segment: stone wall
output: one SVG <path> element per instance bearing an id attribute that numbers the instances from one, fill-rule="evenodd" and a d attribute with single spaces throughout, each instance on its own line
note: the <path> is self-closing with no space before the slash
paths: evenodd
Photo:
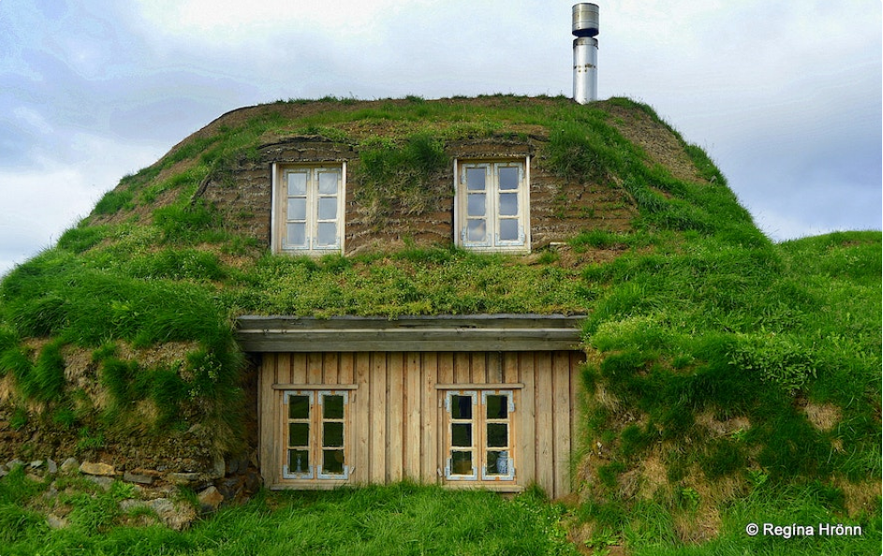
<path id="1" fill-rule="evenodd" d="M 564 241 L 584 230 L 626 231 L 637 212 L 634 203 L 622 189 L 609 184 L 577 183 L 561 179 L 547 168 L 542 150 L 546 139 L 538 136 L 519 141 L 507 139 L 462 141 L 445 144 L 445 150 L 452 160 L 449 169 L 433 176 L 430 188 L 451 193 L 437 197 L 432 207 L 419 213 L 392 214 L 379 225 L 371 221 L 357 201 L 360 184 L 355 178 L 360 163 L 358 148 L 318 137 L 297 137 L 261 147 L 257 159 L 242 158 L 225 171 L 213 174 L 200 188 L 195 197 L 204 199 L 219 209 L 227 226 L 233 231 L 254 238 L 269 249 L 271 238 L 271 176 L 273 164 L 304 164 L 328 162 L 347 162 L 345 232 L 345 254 L 402 246 L 406 241 L 418 246 L 449 245 L 454 241 L 453 217 L 454 195 L 453 159 L 490 159 L 530 157 L 530 200 L 532 249 L 539 249 L 553 242 Z"/>
<path id="2" fill-rule="evenodd" d="M 73 509 L 59 497 L 59 488 L 64 488 L 65 495 L 78 488 L 68 478 L 77 477 L 94 484 L 93 488 L 109 491 L 116 481 L 131 484 L 130 496 L 118 502 L 120 511 L 125 513 L 144 508 L 151 511 L 155 518 L 148 518 L 144 525 L 149 525 L 154 521 L 176 530 L 185 530 L 200 516 L 214 513 L 224 504 L 245 502 L 261 488 L 261 479 L 257 469 L 247 461 L 226 461 L 223 468 L 212 474 L 168 472 L 146 469 L 122 471 L 109 464 L 91 461 L 79 461 L 72 456 L 59 463 L 52 459 L 24 462 L 16 458 L 0 465 L 0 479 L 13 472 L 23 472 L 26 480 L 47 485 L 42 496 L 41 509 L 45 510 L 47 523 L 50 528 L 56 529 L 68 527 L 68 515 Z M 192 505 L 186 502 L 180 491 L 183 487 L 197 493 L 198 504 Z"/>

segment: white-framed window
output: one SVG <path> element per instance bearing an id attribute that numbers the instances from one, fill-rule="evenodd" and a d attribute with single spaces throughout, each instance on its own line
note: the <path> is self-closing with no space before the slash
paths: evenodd
<path id="1" fill-rule="evenodd" d="M 322 390 L 292 390 L 283 392 L 283 404 L 285 429 L 283 433 L 283 443 L 284 447 L 282 473 L 284 479 L 319 480 L 345 480 L 349 478 L 350 467 L 348 463 L 347 434 L 347 423 L 348 391 Z"/>
<path id="2" fill-rule="evenodd" d="M 530 250 L 529 171 L 529 158 L 511 160 L 477 161 L 454 160 L 456 201 L 455 223 L 457 244 L 462 247 L 477 250 L 526 252 Z"/>
<path id="3" fill-rule="evenodd" d="M 516 460 L 514 448 L 513 414 L 515 410 L 514 393 L 510 390 L 463 390 L 459 391 L 446 391 L 445 396 L 446 422 L 445 435 L 444 473 L 446 481 L 480 481 L 485 482 L 514 481 Z"/>
<path id="4" fill-rule="evenodd" d="M 323 254 L 343 251 L 345 194 L 345 163 L 320 165 L 274 165 L 273 223 L 272 224 L 274 253 Z"/>

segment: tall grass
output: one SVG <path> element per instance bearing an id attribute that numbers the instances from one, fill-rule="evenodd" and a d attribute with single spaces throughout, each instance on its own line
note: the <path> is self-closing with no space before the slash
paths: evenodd
<path id="1" fill-rule="evenodd" d="M 580 287 L 578 273 L 553 265 L 520 265 L 517 257 L 475 255 L 458 249 L 408 249 L 398 254 L 347 258 L 333 257 L 320 259 L 279 257 L 268 255 L 262 258 L 247 272 L 238 274 L 239 284 L 221 293 L 224 302 L 235 313 L 285 314 L 326 316 L 347 314 L 396 316 L 401 315 L 500 313 L 583 313 L 588 303 L 584 289 Z"/>
<path id="2" fill-rule="evenodd" d="M 401 146 L 387 140 L 371 145 L 366 145 L 360 153 L 360 162 L 353 180 L 359 185 L 354 197 L 372 225 L 381 226 L 390 218 L 398 214 L 421 214 L 430 210 L 437 210 L 438 201 L 450 195 L 449 187 L 440 187 L 437 179 L 440 172 L 448 168 L 450 159 L 445 153 L 442 142 L 428 134 L 417 134 L 407 137 Z"/>
<path id="3" fill-rule="evenodd" d="M 674 526 L 666 522 L 666 512 L 657 510 L 651 513 L 650 519 L 662 525 L 662 530 L 655 535 L 637 534 L 630 528 L 626 528 L 626 537 L 631 554 L 638 556 L 697 556 L 710 555 L 809 556 L 817 554 L 857 555 L 876 554 L 880 549 L 880 512 L 847 517 L 831 510 L 831 503 L 817 486 L 810 485 L 805 487 L 791 487 L 779 489 L 758 488 L 746 497 L 736 500 L 723 512 L 721 532 L 717 537 L 701 544 L 682 543 L 677 541 Z M 850 534 L 837 535 L 820 533 L 819 524 L 834 527 L 838 525 L 849 526 Z M 745 531 L 753 523 L 761 528 L 757 535 L 751 536 Z M 764 525 L 781 528 L 779 534 L 772 534 L 770 527 L 764 534 Z M 796 534 L 795 524 L 804 527 L 802 534 Z M 805 534 L 807 525 L 813 528 L 813 535 Z M 661 542 L 668 534 L 670 542 Z"/>
<path id="4" fill-rule="evenodd" d="M 145 555 L 163 554 L 264 555 L 309 553 L 327 555 L 419 555 L 423 554 L 478 555 L 577 555 L 575 549 L 566 541 L 560 521 L 563 509 L 529 492 L 507 501 L 487 491 L 458 492 L 404 483 L 389 486 L 346 489 L 324 493 L 262 493 L 244 506 L 225 508 L 220 513 L 184 532 L 175 532 L 161 526 L 131 528 L 120 523 L 128 519 L 118 508 L 120 489 L 66 497 L 61 503 L 71 509 L 68 529 L 49 530 L 42 517 L 24 508 L 47 486 L 29 484 L 21 472 L 0 480 L 0 523 L 6 524 L 3 554 L 18 555 L 75 553 Z"/>
<path id="5" fill-rule="evenodd" d="M 677 506 L 678 495 L 704 483 L 713 492 L 718 484 L 738 485 L 726 506 L 716 499 L 696 500 L 703 511 L 732 512 L 735 502 L 762 519 L 807 525 L 802 517 L 862 524 L 867 536 L 860 539 L 800 539 L 787 541 L 748 538 L 744 531 L 747 520 L 720 533 L 734 548 L 719 540 L 701 549 L 679 548 L 658 553 L 673 554 L 735 553 L 802 554 L 827 549 L 857 554 L 880 540 L 879 491 L 875 509 L 866 505 L 880 476 L 880 280 L 880 233 L 842 233 L 760 248 L 722 244 L 716 239 L 694 239 L 677 253 L 630 252 L 602 268 L 592 269 L 589 276 L 609 284 L 584 325 L 589 345 L 600 353 L 599 362 L 585 368 L 584 380 L 589 397 L 586 444 L 603 443 L 609 462 L 597 468 L 597 480 L 584 490 L 595 502 L 584 507 L 584 520 L 603 525 L 614 507 L 623 520 L 615 522 L 622 529 L 638 528 L 633 535 L 650 535 L 649 525 L 631 517 L 644 503 L 623 494 L 625 481 L 641 481 L 642 461 L 659 457 L 666 470 L 666 481 L 655 492 L 653 500 Z M 742 497 L 739 493 L 760 480 L 770 485 L 763 496 Z M 809 406 L 826 409 L 834 420 L 822 425 L 811 419 Z M 707 427 L 709 421 L 742 423 L 724 435 Z M 602 392 L 620 404 L 603 403 L 590 394 Z M 786 502 L 794 496 L 809 504 L 808 510 Z"/>

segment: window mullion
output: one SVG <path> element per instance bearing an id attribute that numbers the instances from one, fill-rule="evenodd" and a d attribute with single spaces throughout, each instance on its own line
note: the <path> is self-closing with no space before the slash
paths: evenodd
<path id="1" fill-rule="evenodd" d="M 501 164 L 495 162 L 488 185 L 489 195 L 492 199 L 490 209 L 490 215 L 488 225 L 493 231 L 493 244 L 496 248 L 500 243 L 500 226 L 499 203 L 499 175 Z"/>
<path id="2" fill-rule="evenodd" d="M 315 250 L 315 239 L 317 234 L 318 198 L 318 180 L 319 168 L 312 168 L 308 171 L 310 177 L 307 190 L 307 221 L 308 236 L 307 241 L 309 251 Z"/>
<path id="3" fill-rule="evenodd" d="M 316 478 L 321 469 L 322 443 L 321 441 L 323 424 L 322 419 L 322 392 L 314 392 L 316 397 L 311 407 L 311 419 L 313 436 L 311 439 L 311 476 Z"/>

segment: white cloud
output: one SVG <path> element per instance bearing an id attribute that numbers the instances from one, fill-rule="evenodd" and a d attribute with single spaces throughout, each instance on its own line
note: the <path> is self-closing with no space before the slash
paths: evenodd
<path id="1" fill-rule="evenodd" d="M 121 177 L 155 161 L 163 153 L 155 146 L 144 146 L 121 144 L 111 138 L 74 131 L 69 137 L 71 152 L 78 156 L 78 163 L 74 164 L 56 159 L 51 152 L 43 150 L 36 154 L 33 166 L 26 170 L 0 170 L 0 253 L 0 274 L 5 273 L 13 264 L 22 262 L 57 241 L 61 234 L 91 212 L 93 207 L 105 192 L 115 187 Z"/>
<path id="2" fill-rule="evenodd" d="M 45 135 L 52 133 L 53 128 L 41 113 L 29 107 L 23 106 L 17 106 L 12 112 L 15 117 L 23 122 L 29 127 Z"/>
<path id="3" fill-rule="evenodd" d="M 170 34 L 215 44 L 248 43 L 267 33 L 277 35 L 310 33 L 316 35 L 329 35 L 343 40 L 356 36 L 363 40 L 373 40 L 387 21 L 402 9 L 403 3 L 397 0 L 301 0 L 294 2 L 287 0 L 264 0 L 256 3 L 239 0 L 141 0 L 137 2 L 140 15 L 152 24 Z"/>

